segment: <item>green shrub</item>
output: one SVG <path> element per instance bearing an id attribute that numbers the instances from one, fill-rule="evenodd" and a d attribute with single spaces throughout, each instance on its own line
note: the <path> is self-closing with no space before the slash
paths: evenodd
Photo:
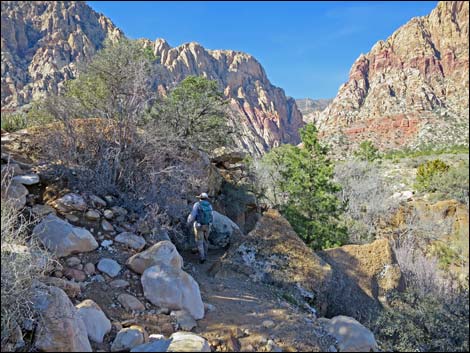
<path id="1" fill-rule="evenodd" d="M 413 291 L 409 290 L 405 292 L 393 295 L 390 301 L 390 307 L 385 309 L 377 319 L 371 324 L 376 338 L 382 348 L 387 351 L 414 352 L 469 352 L 469 311 L 468 292 L 464 292 L 455 298 L 442 299 L 430 294 L 422 296 Z"/>
<path id="2" fill-rule="evenodd" d="M 416 179 L 416 188 L 421 191 L 436 191 L 431 186 L 431 181 L 433 177 L 439 176 L 448 171 L 449 167 L 446 163 L 439 159 L 434 159 L 436 160 L 428 161 L 418 166 L 417 174 Z"/>
<path id="3" fill-rule="evenodd" d="M 53 121 L 52 117 L 47 114 L 42 108 L 40 102 L 34 102 L 27 110 L 23 111 L 2 113 L 1 122 L 1 128 L 9 132 L 12 132 L 27 128 L 34 126 L 42 125 Z"/>
<path id="4" fill-rule="evenodd" d="M 437 194 L 433 197 L 436 199 L 455 199 L 468 205 L 469 201 L 469 165 L 468 160 L 461 162 L 457 165 L 449 168 L 445 173 L 438 173 L 432 176 L 429 181 L 429 189 L 434 191 Z"/>
<path id="5" fill-rule="evenodd" d="M 18 112 L 14 112 L 16 113 L 2 113 L 1 122 L 1 128 L 6 131 L 8 132 L 12 132 L 23 129 L 27 127 L 27 121 L 26 116 L 24 113 Z"/>
<path id="6" fill-rule="evenodd" d="M 359 159 L 359 160 L 372 162 L 372 161 L 381 159 L 381 155 L 378 150 L 371 141 L 363 141 L 359 146 L 358 150 L 354 151 L 354 156 Z"/>
<path id="7" fill-rule="evenodd" d="M 418 149 L 414 149 L 406 148 L 398 150 L 392 150 L 384 154 L 383 157 L 386 159 L 397 160 L 403 158 L 409 158 L 427 156 L 437 155 L 444 154 L 469 154 L 469 149 L 468 145 L 455 145 L 451 146 L 437 148 L 432 146 L 424 146 Z"/>

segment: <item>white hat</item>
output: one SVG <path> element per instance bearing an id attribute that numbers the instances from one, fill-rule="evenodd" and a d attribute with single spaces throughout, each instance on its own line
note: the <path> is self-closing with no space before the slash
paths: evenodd
<path id="1" fill-rule="evenodd" d="M 202 199 L 207 199 L 209 198 L 207 193 L 202 193 L 198 196 L 196 197 Z"/>

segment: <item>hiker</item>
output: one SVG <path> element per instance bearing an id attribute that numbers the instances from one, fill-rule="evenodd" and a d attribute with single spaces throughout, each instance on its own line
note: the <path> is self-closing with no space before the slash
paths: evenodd
<path id="1" fill-rule="evenodd" d="M 212 206 L 208 200 L 209 198 L 207 193 L 201 193 L 197 198 L 201 199 L 193 205 L 192 211 L 188 217 L 187 224 L 189 225 L 193 222 L 193 229 L 195 237 L 197 248 L 199 253 L 200 263 L 204 263 L 206 260 L 208 249 L 208 242 L 210 230 L 213 219 L 213 211 Z"/>

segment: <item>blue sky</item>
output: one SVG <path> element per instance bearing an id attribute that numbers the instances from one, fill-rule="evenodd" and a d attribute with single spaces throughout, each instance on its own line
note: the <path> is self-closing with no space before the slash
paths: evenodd
<path id="1" fill-rule="evenodd" d="M 187 42 L 196 41 L 208 49 L 232 49 L 246 52 L 254 56 L 263 66 L 271 82 L 285 90 L 286 94 L 295 98 L 329 98 L 335 96 L 340 85 L 347 80 L 350 67 L 360 54 L 368 52 L 377 41 L 386 38 L 413 17 L 427 15 L 436 5 L 438 1 L 368 2 L 339 2 L 324 1 L 314 2 L 290 1 L 268 2 L 257 1 L 249 2 L 230 1 L 210 2 L 184 2 L 168 1 L 156 2 L 134 1 L 86 1 L 94 10 L 107 16 L 130 38 L 166 39 L 172 47 Z"/>

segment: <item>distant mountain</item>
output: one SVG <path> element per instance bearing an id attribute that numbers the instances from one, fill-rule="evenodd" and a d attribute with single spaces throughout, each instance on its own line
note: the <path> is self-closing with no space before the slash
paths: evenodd
<path id="1" fill-rule="evenodd" d="M 309 123 L 316 123 L 319 117 L 321 112 L 331 103 L 333 99 L 315 99 L 305 98 L 303 99 L 296 99 L 296 103 L 298 107 L 302 114 L 304 122 Z"/>
<path id="2" fill-rule="evenodd" d="M 74 78 L 77 74 L 77 63 L 90 58 L 101 48 L 106 37 L 115 40 L 124 35 L 105 15 L 98 14 L 83 2 L 73 1 L 40 1 L 36 2 L 14 1 L 2 1 L 1 49 L 2 53 L 1 80 L 1 98 L 2 110 L 20 107 L 36 99 L 59 91 L 65 81 Z M 254 154 L 260 154 L 279 144 L 300 142 L 298 130 L 303 124 L 302 116 L 296 105 L 295 100 L 287 97 L 282 89 L 272 85 L 260 63 L 249 54 L 228 50 L 207 50 L 197 43 L 187 43 L 172 49 L 164 39 L 153 41 L 143 40 L 144 45 L 151 46 L 165 71 L 160 83 L 160 89 L 166 90 L 189 75 L 201 75 L 217 81 L 231 103 L 233 118 L 238 121 L 243 133 L 238 145 Z"/>
<path id="3" fill-rule="evenodd" d="M 469 3 L 462 1 L 439 2 L 435 9 L 427 16 L 414 18 L 401 27 L 386 40 L 377 42 L 367 54 L 361 54 L 351 68 L 348 81 L 340 87 L 337 95 L 333 101 L 320 115 L 318 122 L 322 138 L 341 149 L 350 149 L 362 140 L 371 140 L 381 149 L 412 147 L 432 144 L 433 146 L 459 144 L 468 144 L 469 122 Z"/>

